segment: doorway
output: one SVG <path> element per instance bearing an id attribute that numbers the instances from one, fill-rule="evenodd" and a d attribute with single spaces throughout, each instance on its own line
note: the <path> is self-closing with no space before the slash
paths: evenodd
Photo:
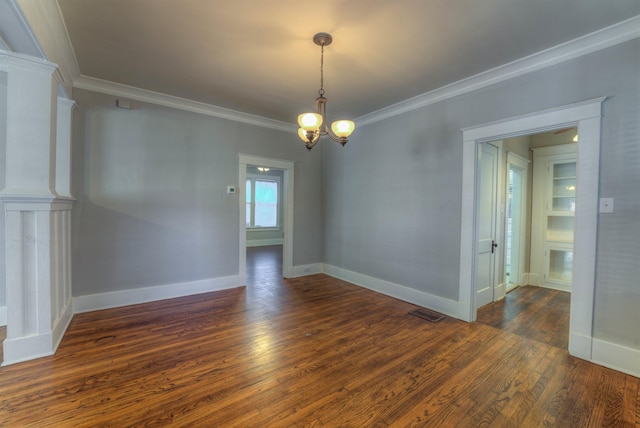
<path id="1" fill-rule="evenodd" d="M 283 204 L 281 226 L 283 234 L 282 241 L 282 258 L 281 267 L 282 277 L 289 278 L 293 269 L 293 189 L 294 163 L 290 161 L 263 157 L 239 154 L 239 184 L 237 192 L 239 199 L 239 274 L 246 284 L 247 272 L 247 227 L 246 223 L 247 215 L 247 198 L 245 186 L 247 179 L 247 168 L 251 165 L 282 170 L 282 200 Z"/>
<path id="2" fill-rule="evenodd" d="M 526 253 L 526 240 L 528 180 L 528 166 L 529 160 L 512 152 L 507 152 L 506 203 L 505 232 L 505 276 L 504 281 L 507 293 L 519 285 L 527 285 L 524 280 Z"/>
<path id="3" fill-rule="evenodd" d="M 476 181 L 478 144 L 510 137 L 576 126 L 581 137 L 578 152 L 579 164 L 576 175 L 580 188 L 576 201 L 583 214 L 576 220 L 574 244 L 576 249 L 573 259 L 575 269 L 574 282 L 575 286 L 571 295 L 569 351 L 574 356 L 590 360 L 592 345 L 592 324 L 594 301 L 596 244 L 598 196 L 598 183 L 602 103 L 605 98 L 591 100 L 474 127 L 463 129 L 462 190 L 461 205 L 462 213 L 473 213 L 461 217 L 459 304 L 459 317 L 467 321 L 475 321 L 477 316 L 475 272 L 477 245 Z"/>

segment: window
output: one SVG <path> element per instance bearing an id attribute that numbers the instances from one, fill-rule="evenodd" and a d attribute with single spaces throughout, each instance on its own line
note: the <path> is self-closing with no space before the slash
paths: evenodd
<path id="1" fill-rule="evenodd" d="M 279 227 L 279 187 L 280 183 L 278 177 L 252 176 L 248 176 L 246 183 L 246 228 L 270 228 Z"/>

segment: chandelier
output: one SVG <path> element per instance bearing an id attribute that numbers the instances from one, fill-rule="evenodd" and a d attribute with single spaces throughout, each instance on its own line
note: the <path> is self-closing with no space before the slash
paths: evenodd
<path id="1" fill-rule="evenodd" d="M 327 100 L 324 96 L 325 92 L 323 86 L 324 47 L 332 44 L 332 36 L 327 33 L 316 33 L 313 38 L 315 44 L 321 46 L 320 88 L 316 99 L 317 109 L 317 113 L 303 113 L 298 116 L 298 123 L 300 127 L 298 131 L 299 136 L 305 143 L 308 150 L 312 149 L 322 135 L 326 135 L 343 146 L 348 142 L 348 138 L 355 129 L 355 123 L 350 120 L 338 120 L 333 122 L 330 130 L 326 124 L 326 106 Z"/>

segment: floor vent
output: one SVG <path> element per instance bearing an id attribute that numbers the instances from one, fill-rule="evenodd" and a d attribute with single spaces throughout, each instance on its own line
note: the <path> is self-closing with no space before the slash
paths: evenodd
<path id="1" fill-rule="evenodd" d="M 438 322 L 445 318 L 445 315 L 436 312 L 425 308 L 421 308 L 408 313 L 410 314 L 429 321 L 432 322 Z"/>

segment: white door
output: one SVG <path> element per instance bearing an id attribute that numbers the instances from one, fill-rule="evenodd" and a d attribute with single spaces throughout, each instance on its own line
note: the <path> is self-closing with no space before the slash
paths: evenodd
<path id="1" fill-rule="evenodd" d="M 479 144 L 478 156 L 477 201 L 477 246 L 478 252 L 476 262 L 476 308 L 493 302 L 496 276 L 496 258 L 497 238 L 496 234 L 497 226 L 497 209 L 498 157 L 498 148 L 488 143 Z"/>

